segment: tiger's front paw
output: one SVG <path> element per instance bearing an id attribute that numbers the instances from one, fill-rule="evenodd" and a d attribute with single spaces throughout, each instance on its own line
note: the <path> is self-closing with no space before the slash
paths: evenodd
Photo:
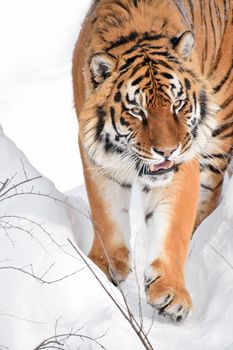
<path id="1" fill-rule="evenodd" d="M 161 269 L 161 264 L 158 269 L 152 266 L 145 272 L 145 286 L 147 301 L 149 304 L 157 309 L 159 314 L 171 320 L 176 322 L 180 322 L 186 319 L 191 315 L 192 309 L 192 301 L 190 296 L 188 292 L 184 287 L 182 279 L 178 281 L 176 274 L 170 276 L 166 269 Z"/>
<path id="2" fill-rule="evenodd" d="M 116 250 L 114 253 L 110 254 L 110 253 L 106 255 L 105 253 L 96 255 L 96 254 L 91 253 L 89 254 L 89 258 L 104 272 L 108 278 L 115 286 L 119 285 L 120 282 L 124 281 L 127 277 L 130 271 L 129 260 L 129 252 L 127 248 L 123 247 Z"/>

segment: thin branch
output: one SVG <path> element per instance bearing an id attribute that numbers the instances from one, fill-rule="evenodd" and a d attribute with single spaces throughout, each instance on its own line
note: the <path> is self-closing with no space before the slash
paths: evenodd
<path id="1" fill-rule="evenodd" d="M 127 304 L 127 311 L 130 312 L 130 315 L 126 313 L 122 307 L 119 304 L 113 297 L 100 279 L 95 272 L 91 266 L 70 239 L 68 239 L 68 241 L 79 256 L 84 262 L 95 278 L 101 286 L 112 301 L 117 308 L 121 313 L 126 320 L 127 320 L 134 331 L 135 333 L 138 337 L 145 348 L 147 350 L 154 350 L 153 346 L 152 345 L 143 330 L 138 324 L 134 317 L 131 316 L 133 316 L 130 310 L 126 299 L 124 297 L 124 300 Z"/>
<path id="2" fill-rule="evenodd" d="M 29 323 L 42 325 L 46 323 L 43 322 L 35 321 L 31 320 L 18 316 L 17 316 L 13 314 L 7 313 L 2 313 L 1 311 L 0 316 L 1 316 L 14 318 L 18 320 L 24 321 Z"/>
<path id="3" fill-rule="evenodd" d="M 0 217 L 0 223 L 5 225 L 5 227 L 2 227 L 4 230 L 6 232 L 13 229 L 16 229 L 23 232 L 28 234 L 31 238 L 35 240 L 47 254 L 51 256 L 51 255 L 41 242 L 32 234 L 33 228 L 30 230 L 27 229 L 22 227 L 15 224 L 13 224 L 8 221 L 4 221 L 3 218 L 5 217 Z M 7 238 L 9 235 L 9 233 L 7 233 Z M 10 217 L 9 215 L 8 218 Z M 7 216 L 6 217 L 7 219 Z"/>
<path id="4" fill-rule="evenodd" d="M 59 244 L 57 242 L 53 237 L 53 233 L 49 232 L 42 226 L 45 223 L 39 223 L 34 220 L 28 218 L 23 216 L 13 215 L 2 215 L 4 216 L 0 216 L 0 222 L 5 224 L 9 226 L 7 227 L 6 225 L 6 229 L 11 229 L 15 228 L 26 233 L 30 235 L 31 238 L 35 239 L 36 242 L 45 250 L 47 254 L 51 255 L 48 251 L 38 239 L 32 233 L 33 229 L 29 230 L 26 229 L 20 226 L 10 223 L 9 221 L 5 222 L 4 219 L 16 219 L 20 221 L 22 220 L 31 224 L 40 229 L 52 242 L 54 244 L 66 254 L 76 259 L 78 258 L 69 253 Z"/>
<path id="5" fill-rule="evenodd" d="M 0 266 L 0 270 L 13 270 L 17 271 L 34 278 L 34 279 L 43 284 L 47 284 L 49 285 L 57 283 L 62 281 L 75 275 L 80 272 L 86 268 L 86 266 L 70 274 L 64 276 L 58 279 L 53 280 L 49 281 L 46 280 L 40 277 L 36 276 L 36 275 L 21 268 L 20 268 L 13 266 L 2 266 L 1 268 Z"/>
<path id="6" fill-rule="evenodd" d="M 131 311 L 125 295 L 120 286 L 119 289 L 124 301 L 125 307 L 121 306 L 119 302 L 117 302 L 102 282 L 91 266 L 88 262 L 71 241 L 72 240 L 68 239 L 69 243 L 73 248 L 94 276 L 123 316 L 129 323 L 134 331 L 137 335 L 144 346 L 146 350 L 153 350 L 153 347 L 148 338 L 143 328 L 143 322 L 141 306 L 140 289 L 139 285 L 138 283 L 139 294 L 139 302 L 140 324 L 137 321 Z M 47 194 L 34 191 L 34 187 L 32 185 L 31 191 L 23 191 L 19 192 L 19 187 L 25 184 L 41 178 L 43 176 L 39 176 L 29 179 L 23 166 L 25 178 L 27 179 L 9 187 L 13 179 L 16 175 L 13 176 L 11 180 L 6 180 L 2 185 L 0 192 L 0 202 L 19 196 L 31 195 L 43 197 L 51 199 L 56 202 L 64 204 L 76 211 L 90 220 L 95 228 L 102 231 L 102 229 L 90 216 L 73 206 L 65 200 L 56 197 L 50 193 Z M 25 230 L 21 227 L 13 225 L 9 222 L 5 222 L 4 219 L 8 219 L 12 218 L 20 220 L 24 220 L 38 227 L 65 253 L 75 258 L 78 258 L 66 252 L 53 238 L 52 234 L 48 232 L 39 224 L 33 220 L 24 217 L 5 215 L 0 218 L 1 223 L 6 225 L 5 229 L 15 228 L 23 230 L 31 235 L 32 238 L 35 238 L 29 230 Z M 36 279 L 38 282 L 47 284 L 56 283 L 81 271 L 82 269 L 54 281 L 45 281 L 44 276 L 48 273 L 52 266 L 40 277 L 36 276 L 35 274 L 13 266 L 8 266 L 2 267 L 0 269 L 13 269 L 19 271 Z M 47 349 L 45 343 L 41 343 L 39 347 L 33 350 L 42 349 Z M 111 260 L 106 251 L 106 255 L 109 261 L 110 266 L 112 266 Z M 88 336 L 81 336 L 80 339 L 88 339 Z M 46 339 L 53 342 L 53 337 Z M 62 344 L 54 344 L 53 346 L 60 345 Z M 10 192 L 14 190 L 14 194 Z M 99 234 L 101 242 L 101 235 Z M 138 280 L 136 276 L 137 284 Z"/>
<path id="7" fill-rule="evenodd" d="M 141 293 L 139 281 L 137 272 L 136 261 L 136 247 L 138 236 L 138 234 L 137 234 L 135 239 L 134 246 L 134 260 L 133 258 L 134 266 L 134 270 L 135 278 L 137 286 L 138 294 L 138 300 L 139 316 L 141 327 L 142 330 L 143 328 L 143 315 L 142 308 L 141 297 Z"/>
<path id="8" fill-rule="evenodd" d="M 26 171 L 24 163 L 21 157 L 20 159 L 22 166 L 25 178 L 28 180 L 29 179 Z"/>
<path id="9" fill-rule="evenodd" d="M 20 186 L 24 184 L 29 183 L 38 179 L 42 178 L 41 174 L 40 176 L 36 176 L 36 177 L 24 180 L 18 183 L 13 185 L 4 192 L 0 194 L 0 198 L 4 197 L 8 193 L 13 190 L 15 190 Z M 9 180 L 8 184 L 8 186 L 10 182 Z M 1 200 L 1 201 L 5 199 L 4 198 L 2 199 Z M 14 196 L 13 194 L 11 197 Z"/>
<path id="10" fill-rule="evenodd" d="M 216 250 L 217 249 L 213 246 L 208 242 L 207 242 L 210 247 L 219 257 L 223 259 L 228 266 L 233 270 L 233 266 L 220 252 Z"/>
<path id="11" fill-rule="evenodd" d="M 3 182 L 1 182 L 2 185 L 0 189 L 0 193 L 5 189 L 8 184 L 10 180 L 8 178 Z"/>
<path id="12" fill-rule="evenodd" d="M 61 349 L 59 350 L 65 349 L 64 347 L 65 343 L 62 343 L 73 337 L 78 338 L 83 341 L 87 340 L 92 342 L 96 344 L 99 348 L 103 350 L 107 350 L 99 341 L 107 334 L 107 330 L 104 334 L 98 337 L 94 338 L 90 337 L 86 335 L 75 332 L 66 333 L 50 337 L 43 341 L 37 346 L 32 350 L 52 349 Z"/>
<path id="13" fill-rule="evenodd" d="M 146 331 L 146 335 L 147 337 L 150 333 L 154 323 L 156 313 L 156 309 L 154 307 L 153 312 L 153 313 L 150 326 L 149 327 L 147 333 Z"/>

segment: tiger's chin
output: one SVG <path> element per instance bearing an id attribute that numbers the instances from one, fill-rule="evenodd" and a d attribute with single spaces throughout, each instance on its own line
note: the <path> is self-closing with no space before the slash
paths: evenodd
<path id="1" fill-rule="evenodd" d="M 178 170 L 178 166 L 174 164 L 173 166 L 172 166 L 168 169 L 161 169 L 157 171 L 149 171 L 141 173 L 139 179 L 140 183 L 144 186 L 147 186 L 151 188 L 154 187 L 164 187 L 170 184 L 172 180 L 174 175 Z"/>
<path id="2" fill-rule="evenodd" d="M 164 160 L 166 161 L 160 163 L 154 164 L 150 164 L 149 166 L 143 167 L 139 174 L 139 180 L 145 187 L 145 185 L 151 187 L 162 187 L 168 185 L 171 181 L 173 177 L 173 176 L 178 170 L 178 166 L 175 162 L 167 160 Z"/>

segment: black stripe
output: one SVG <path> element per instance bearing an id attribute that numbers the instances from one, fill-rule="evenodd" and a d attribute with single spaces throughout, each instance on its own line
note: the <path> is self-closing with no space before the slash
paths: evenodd
<path id="1" fill-rule="evenodd" d="M 189 17 L 186 11 L 186 7 L 185 9 L 183 1 L 181 2 L 176 3 L 176 2 L 175 0 L 175 5 L 177 8 L 184 21 L 188 27 L 190 24 L 192 28 L 193 24 L 188 22 L 191 22 L 189 21 Z"/>
<path id="2" fill-rule="evenodd" d="M 203 0 L 201 0 L 199 1 L 200 7 L 201 13 L 200 14 L 201 18 L 201 22 L 203 25 Z"/>
<path id="3" fill-rule="evenodd" d="M 117 0 L 115 0 L 114 3 L 116 5 L 124 10 L 128 13 L 130 13 L 129 8 L 124 5 L 121 1 Z"/>
<path id="4" fill-rule="evenodd" d="M 197 101 L 196 94 L 197 93 L 193 92 L 193 96 L 194 108 L 194 112 L 196 115 L 197 107 Z"/>
<path id="5" fill-rule="evenodd" d="M 194 15 L 193 2 L 192 0 L 188 0 L 188 1 L 190 8 L 192 19 L 194 22 Z"/>
<path id="6" fill-rule="evenodd" d="M 130 124 L 124 119 L 125 118 L 121 116 L 120 118 L 120 122 L 122 126 L 124 126 L 128 127 Z"/>
<path id="7" fill-rule="evenodd" d="M 110 109 L 111 119 L 113 127 L 117 134 L 120 138 L 123 137 L 128 137 L 126 136 L 129 134 L 125 135 L 120 134 L 118 130 L 117 129 L 115 122 L 115 110 L 112 106 Z"/>
<path id="8" fill-rule="evenodd" d="M 200 92 L 199 97 L 200 109 L 200 113 L 201 119 L 200 117 L 199 123 L 203 121 L 205 119 L 207 112 L 207 96 L 205 90 L 202 89 Z"/>
<path id="9" fill-rule="evenodd" d="M 210 72 L 208 74 L 209 78 L 215 72 L 221 59 L 222 51 L 222 46 L 220 45 L 217 55 L 216 59 L 210 70 Z M 220 28 L 220 32 L 222 32 L 222 28 L 221 15 L 219 9 L 216 4 L 215 1 L 216 0 L 213 0 L 215 5 L 216 11 L 216 15 L 218 19 Z M 222 39 L 224 37 L 226 30 L 228 27 L 229 26 L 225 25 L 224 30 L 222 35 Z"/>
<path id="10" fill-rule="evenodd" d="M 213 0 L 214 2 L 215 10 L 216 14 L 216 18 L 217 18 L 219 25 L 221 35 L 222 33 L 222 27 L 221 14 L 218 6 L 217 5 L 215 0 Z"/>
<path id="11" fill-rule="evenodd" d="M 226 120 L 232 117 L 233 115 L 233 111 L 231 111 L 225 115 L 223 119 L 224 120 Z"/>
<path id="12" fill-rule="evenodd" d="M 161 35 L 163 34 L 156 34 L 152 35 L 148 33 L 144 33 L 143 37 L 141 38 L 140 42 L 145 41 L 151 41 L 158 40 L 164 37 L 164 36 Z"/>
<path id="13" fill-rule="evenodd" d="M 134 80 L 131 84 L 133 86 L 137 85 L 144 79 L 144 75 L 142 75 L 140 76 Z"/>
<path id="14" fill-rule="evenodd" d="M 182 149 L 188 144 L 191 138 L 191 136 L 189 133 L 188 136 L 184 144 L 182 145 Z"/>
<path id="15" fill-rule="evenodd" d="M 103 108 L 103 106 L 97 106 L 96 111 L 97 117 L 98 119 L 96 127 L 96 133 L 95 138 L 96 140 L 100 140 L 101 138 L 101 134 L 103 130 L 105 123 L 106 112 L 105 111 Z"/>
<path id="16" fill-rule="evenodd" d="M 155 49 L 156 50 L 160 49 L 164 49 L 164 46 L 159 45 L 155 46 L 157 45 L 146 45 L 146 47 L 147 47 L 151 50 Z"/>
<path id="17" fill-rule="evenodd" d="M 161 75 L 166 78 L 169 79 L 174 79 L 174 76 L 168 73 L 164 72 L 162 72 Z"/>
<path id="18" fill-rule="evenodd" d="M 157 56 L 155 55 L 167 57 L 171 55 L 166 51 L 152 51 L 154 52 L 150 52 L 150 55 Z"/>
<path id="19" fill-rule="evenodd" d="M 224 18 L 225 22 L 227 18 L 227 5 L 226 0 L 224 0 Z"/>
<path id="20" fill-rule="evenodd" d="M 222 174 L 222 170 L 218 168 L 217 168 L 211 164 L 206 164 L 205 167 L 212 172 L 216 174 Z"/>
<path id="21" fill-rule="evenodd" d="M 223 184 L 223 180 L 222 180 L 213 188 L 207 185 L 203 184 L 201 184 L 201 187 L 212 192 L 213 192 L 217 189 Z"/>
<path id="22" fill-rule="evenodd" d="M 232 61 L 231 65 L 225 75 L 217 86 L 215 86 L 213 90 L 215 94 L 216 93 L 222 88 L 222 87 L 225 83 L 229 77 L 232 71 L 233 67 L 233 63 Z"/>
<path id="23" fill-rule="evenodd" d="M 153 212 L 150 212 L 146 214 L 145 217 L 145 222 L 147 223 L 149 220 L 150 219 L 153 217 Z"/>
<path id="24" fill-rule="evenodd" d="M 227 107 L 228 107 L 228 106 L 233 100 L 233 95 L 232 95 L 228 97 L 223 104 L 220 105 L 221 108 L 224 109 Z"/>
<path id="25" fill-rule="evenodd" d="M 212 132 L 212 136 L 215 137 L 227 130 L 232 127 L 233 127 L 233 121 L 232 121 L 228 123 L 226 123 L 223 125 L 217 128 Z"/>
<path id="26" fill-rule="evenodd" d="M 118 89 L 122 89 L 121 88 L 124 82 L 124 80 L 123 80 L 119 82 L 117 86 Z"/>
<path id="27" fill-rule="evenodd" d="M 191 89 L 191 85 L 190 81 L 186 78 L 185 77 L 184 81 L 186 89 L 189 90 Z"/>
<path id="28" fill-rule="evenodd" d="M 196 125 L 191 131 L 192 134 L 195 140 L 196 136 L 197 138 L 198 125 Z"/>
<path id="29" fill-rule="evenodd" d="M 112 153 L 122 154 L 123 152 L 123 150 L 116 145 L 112 143 L 112 141 L 110 139 L 110 135 L 108 134 L 105 135 L 105 141 L 104 139 L 105 145 L 104 143 L 105 152 L 107 153 L 111 152 Z"/>
<path id="30" fill-rule="evenodd" d="M 138 58 L 144 57 L 143 56 L 142 54 L 138 54 L 138 55 L 133 56 L 127 59 L 124 64 L 120 67 L 120 71 L 126 69 L 126 68 L 129 69 L 129 66 Z"/>
<path id="31" fill-rule="evenodd" d="M 143 192 L 148 193 L 152 190 L 151 189 L 149 186 L 145 185 L 142 189 Z"/>
<path id="32" fill-rule="evenodd" d="M 225 139 L 233 136 L 233 131 L 229 133 L 224 135 L 221 135 L 221 139 Z"/>
<path id="33" fill-rule="evenodd" d="M 105 152 L 108 153 L 109 151 L 114 152 L 115 148 L 115 145 L 110 141 L 109 134 L 106 134 L 105 137 L 105 143 L 104 148 L 105 146 Z"/>
<path id="34" fill-rule="evenodd" d="M 136 8 L 138 7 L 138 4 L 139 0 L 133 0 L 133 3 Z"/>
<path id="35" fill-rule="evenodd" d="M 131 33 L 127 36 L 122 36 L 115 41 L 111 42 L 109 48 L 108 46 L 108 50 L 109 50 L 119 47 L 119 46 L 127 44 L 133 41 L 138 37 L 138 33 L 137 32 L 133 32 Z"/>
<path id="36" fill-rule="evenodd" d="M 170 66 L 167 62 L 160 60 L 155 60 L 151 59 L 151 62 L 157 67 L 158 64 L 163 66 L 167 68 L 167 69 L 174 70 L 172 66 Z"/>
<path id="37" fill-rule="evenodd" d="M 131 189 L 132 187 L 132 185 L 127 183 L 120 182 L 113 177 L 108 174 L 104 173 L 104 176 L 113 181 L 123 188 L 127 189 Z"/>
<path id="38" fill-rule="evenodd" d="M 200 186 L 206 190 L 208 190 L 212 192 L 215 190 L 207 185 L 203 184 L 201 184 L 202 185 Z"/>
<path id="39" fill-rule="evenodd" d="M 121 101 L 121 94 L 119 90 L 115 95 L 114 97 L 114 101 L 118 103 L 119 102 Z"/>
<path id="40" fill-rule="evenodd" d="M 145 62 L 141 62 L 139 63 L 133 68 L 129 78 L 131 78 L 143 67 L 147 65 L 147 63 Z M 148 77 L 147 73 L 148 71 L 147 69 L 146 75 L 145 73 L 145 78 L 146 76 Z"/>
<path id="41" fill-rule="evenodd" d="M 133 100 L 131 101 L 129 97 L 128 91 L 126 94 L 126 100 L 128 104 L 129 102 L 129 104 L 135 100 Z"/>
<path id="42" fill-rule="evenodd" d="M 205 9 L 205 1 L 207 0 L 203 1 L 203 8 L 202 19 L 202 23 L 204 20 L 205 36 L 205 48 L 203 52 L 204 59 L 202 63 L 203 63 L 203 71 L 204 73 L 204 68 L 206 60 L 207 60 L 208 50 L 208 28 L 206 20 Z"/>
<path id="43" fill-rule="evenodd" d="M 213 0 L 209 0 L 209 12 L 211 21 L 212 35 L 213 33 L 214 43 L 214 47 L 216 50 L 216 31 L 213 21 L 212 10 L 212 6 L 211 6 L 213 2 L 211 1 Z"/>
<path id="44" fill-rule="evenodd" d="M 207 159 L 215 159 L 213 158 L 222 159 L 226 159 L 227 155 L 226 157 L 226 154 L 222 153 L 218 153 L 218 154 L 202 155 L 202 158 Z"/>

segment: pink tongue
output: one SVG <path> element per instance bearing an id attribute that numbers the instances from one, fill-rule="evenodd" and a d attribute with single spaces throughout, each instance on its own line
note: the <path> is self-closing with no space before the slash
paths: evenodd
<path id="1" fill-rule="evenodd" d="M 164 162 L 157 164 L 153 164 L 149 165 L 149 168 L 151 172 L 153 172 L 161 170 L 165 170 L 171 168 L 173 166 L 173 162 L 171 161 L 165 160 Z"/>

